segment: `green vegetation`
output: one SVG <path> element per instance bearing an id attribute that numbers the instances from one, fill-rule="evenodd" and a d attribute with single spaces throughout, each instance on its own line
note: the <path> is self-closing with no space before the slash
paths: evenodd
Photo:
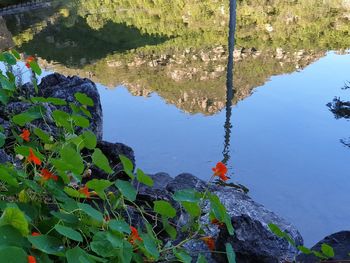
<path id="1" fill-rule="evenodd" d="M 191 262 L 192 258 L 183 247 L 188 241 L 200 239 L 207 244 L 210 250 L 215 251 L 215 240 L 211 237 L 203 236 L 204 229 L 214 220 L 225 227 L 231 236 L 234 232 L 230 217 L 218 197 L 207 189 L 201 192 L 190 189 L 176 191 L 172 197 L 172 202 L 163 200 L 151 201 L 137 199 L 137 185 L 153 186 L 153 179 L 139 169 L 134 174 L 134 164 L 124 156 L 119 156 L 127 180 L 121 180 L 121 172 L 111 167 L 108 159 L 98 147 L 96 135 L 88 129 L 91 119 L 90 109 L 95 102 L 84 93 L 75 93 L 76 102 L 68 104 L 64 99 L 37 97 L 39 87 L 33 82 L 35 93 L 19 96 L 21 86 L 17 86 L 16 76 L 9 70 L 0 74 L 0 100 L 3 108 L 12 102 L 25 106 L 20 113 L 13 113 L 6 117 L 7 127 L 0 126 L 0 146 L 3 154 L 16 157 L 16 162 L 10 161 L 0 164 L 0 256 L 2 261 L 19 263 L 58 262 L 64 263 L 93 262 L 147 262 L 168 261 Z M 9 69 L 19 61 L 21 55 L 14 51 L 0 53 L 0 60 Z M 41 74 L 41 69 L 33 56 L 26 59 L 26 66 L 33 75 L 33 80 Z M 227 167 L 219 162 L 211 181 L 216 177 L 226 181 Z M 188 215 L 188 223 L 180 229 L 174 222 L 179 215 L 179 210 L 175 210 L 174 206 Z M 97 167 L 106 174 L 106 178 L 93 179 L 89 176 L 93 167 Z M 227 243 L 226 249 L 228 262 L 235 263 L 235 256 L 231 245 Z M 49 129 L 58 132 L 50 133 L 38 127 L 40 122 Z M 203 213 L 209 213 L 208 223 L 202 222 Z M 209 212 L 204 212 L 204 204 L 209 204 Z M 207 262 L 202 254 L 197 262 Z M 70 109 L 66 111 L 59 110 L 58 105 Z M 179 242 L 175 241 L 178 236 L 182 236 Z M 48 123 L 54 123 L 51 128 Z"/>

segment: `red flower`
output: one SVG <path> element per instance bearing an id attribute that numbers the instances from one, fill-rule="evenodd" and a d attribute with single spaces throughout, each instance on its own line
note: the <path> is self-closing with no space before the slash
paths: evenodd
<path id="1" fill-rule="evenodd" d="M 30 66 L 31 68 L 30 63 L 36 59 L 32 56 L 28 57 L 26 60 L 26 64 L 25 64 L 27 68 L 30 68 Z"/>
<path id="2" fill-rule="evenodd" d="M 219 220 L 215 218 L 211 220 L 211 223 L 220 227 L 222 227 L 226 225 L 224 223 L 219 221 Z"/>
<path id="3" fill-rule="evenodd" d="M 215 239 L 212 237 L 201 237 L 200 239 L 208 246 L 209 250 L 214 251 L 215 249 Z"/>
<path id="4" fill-rule="evenodd" d="M 41 161 L 34 153 L 32 148 L 30 148 L 29 151 L 28 162 L 31 162 L 37 165 L 41 165 Z"/>
<path id="5" fill-rule="evenodd" d="M 228 169 L 227 169 L 226 165 L 221 162 L 219 162 L 217 163 L 215 168 L 212 168 L 213 172 L 214 172 L 214 176 L 216 176 L 220 177 L 221 180 L 225 181 L 229 179 L 226 175 Z"/>
<path id="6" fill-rule="evenodd" d="M 80 187 L 79 192 L 84 195 L 88 198 L 90 197 L 91 193 L 89 191 L 87 186 L 85 186 L 81 188 Z"/>
<path id="7" fill-rule="evenodd" d="M 57 179 L 59 178 L 48 170 L 46 169 L 42 169 L 41 172 L 40 176 L 46 181 L 50 179 L 51 179 L 55 181 L 59 180 Z"/>
<path id="8" fill-rule="evenodd" d="M 130 238 L 129 242 L 133 245 L 134 245 L 136 240 L 141 241 L 142 241 L 142 239 L 139 235 L 138 231 L 135 227 L 131 226 L 130 227 L 131 231 Z"/>
<path id="9" fill-rule="evenodd" d="M 30 140 L 30 131 L 26 129 L 23 129 L 21 134 L 20 135 L 20 136 L 24 141 L 29 142 Z"/>
<path id="10" fill-rule="evenodd" d="M 37 262 L 34 256 L 29 255 L 28 258 L 28 263 L 37 263 Z"/>
<path id="11" fill-rule="evenodd" d="M 30 235 L 35 236 L 40 236 L 41 234 L 37 232 L 32 232 L 32 234 Z"/>

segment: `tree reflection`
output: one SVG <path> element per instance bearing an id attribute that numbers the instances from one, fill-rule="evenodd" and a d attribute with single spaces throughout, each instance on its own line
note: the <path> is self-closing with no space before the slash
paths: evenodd
<path id="1" fill-rule="evenodd" d="M 228 47 L 229 54 L 228 58 L 227 75 L 227 80 L 226 84 L 227 88 L 226 95 L 226 120 L 224 125 L 225 131 L 225 137 L 223 155 L 223 163 L 227 165 L 230 158 L 230 148 L 231 130 L 232 126 L 231 122 L 232 108 L 232 103 L 234 95 L 234 86 L 233 88 L 234 80 L 233 76 L 234 64 L 234 55 L 233 57 L 235 42 L 236 20 L 236 0 L 230 0 L 230 15 L 229 30 Z"/>
<path id="2" fill-rule="evenodd" d="M 344 118 L 345 119 L 350 119 L 350 101 L 346 101 L 342 100 L 338 97 L 335 97 L 332 102 L 328 103 L 327 106 L 334 115 L 335 118 L 338 119 Z M 350 147 L 350 138 L 346 139 L 341 139 L 340 142 L 346 146 Z M 344 89 L 348 89 L 350 88 L 349 83 L 350 82 L 346 83 Z"/>

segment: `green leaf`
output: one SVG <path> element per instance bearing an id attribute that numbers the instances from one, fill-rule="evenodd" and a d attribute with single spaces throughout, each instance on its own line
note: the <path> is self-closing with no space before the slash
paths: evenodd
<path id="1" fill-rule="evenodd" d="M 225 245 L 226 249 L 226 253 L 227 257 L 229 263 L 236 263 L 236 256 L 234 251 L 230 243 L 226 243 Z"/>
<path id="2" fill-rule="evenodd" d="M 0 89 L 0 102 L 5 105 L 7 105 L 7 104 L 9 100 L 9 96 L 5 90 L 4 89 Z M 1 85 L 1 81 L 0 79 L 0 83 Z"/>
<path id="3" fill-rule="evenodd" d="M 81 135 L 84 141 L 85 147 L 91 150 L 95 149 L 97 144 L 97 139 L 95 134 L 89 130 L 82 132 L 82 135 Z"/>
<path id="4" fill-rule="evenodd" d="M 176 258 L 178 258 L 180 262 L 187 263 L 191 263 L 192 261 L 192 257 L 187 253 L 183 250 L 180 251 L 174 250 L 174 256 L 175 254 Z"/>
<path id="5" fill-rule="evenodd" d="M 75 247 L 75 248 L 67 250 L 65 256 L 66 254 L 67 262 L 70 263 L 93 263 L 97 261 L 93 260 L 94 257 L 93 257 L 87 253 L 82 249 L 79 247 Z M 102 261 L 100 262 L 105 262 L 103 261 Z"/>
<path id="6" fill-rule="evenodd" d="M 201 210 L 198 203 L 186 202 L 185 201 L 181 202 L 182 205 L 189 214 L 194 217 L 197 217 L 201 215 Z"/>
<path id="7" fill-rule="evenodd" d="M 113 185 L 113 183 L 107 180 L 101 179 L 94 179 L 87 182 L 86 185 L 89 189 L 93 189 L 94 190 L 102 197 L 104 197 L 104 190 Z"/>
<path id="8" fill-rule="evenodd" d="M 78 203 L 78 207 L 88 215 L 92 218 L 100 222 L 103 222 L 103 217 L 102 213 L 90 206 L 90 205 L 82 203 Z"/>
<path id="9" fill-rule="evenodd" d="M 74 149 L 68 145 L 63 148 L 62 148 L 60 152 L 61 158 L 62 160 L 65 164 L 66 169 L 64 170 L 69 170 L 78 175 L 82 174 L 84 170 L 84 165 L 83 160 L 80 154 Z"/>
<path id="10" fill-rule="evenodd" d="M 79 115 L 73 115 L 72 118 L 73 120 L 77 127 L 78 126 L 84 128 L 88 128 L 90 124 L 90 121 L 84 117 Z"/>
<path id="11" fill-rule="evenodd" d="M 12 82 L 7 78 L 1 74 L 0 75 L 0 82 L 2 89 L 6 90 L 13 91 L 16 89 L 16 86 L 14 82 Z"/>
<path id="12" fill-rule="evenodd" d="M 272 223 L 268 224 L 269 229 L 277 236 L 281 238 L 283 238 L 289 242 L 289 243 L 295 247 L 296 247 L 296 245 L 294 241 L 290 236 L 291 235 L 289 235 L 281 230 L 278 226 Z"/>
<path id="13" fill-rule="evenodd" d="M 12 263 L 24 263 L 28 262 L 26 253 L 22 248 L 11 246 L 1 246 L 0 249 L 0 254 L 1 262 Z"/>
<path id="14" fill-rule="evenodd" d="M 42 72 L 41 68 L 40 67 L 37 62 L 38 61 L 32 60 L 34 61 L 29 62 L 30 67 L 34 72 L 36 74 L 40 76 Z"/>
<path id="15" fill-rule="evenodd" d="M 46 235 L 41 235 L 37 236 L 29 236 L 28 239 L 35 248 L 45 253 L 50 254 L 60 254 L 64 251 L 64 247 L 60 240 L 54 237 Z"/>
<path id="16" fill-rule="evenodd" d="M 51 97 L 47 98 L 41 97 L 32 97 L 31 100 L 34 103 L 50 103 L 54 105 L 61 106 L 67 105 L 67 102 L 65 100 L 58 98 Z"/>
<path id="17" fill-rule="evenodd" d="M 0 227 L 0 245 L 3 246 L 5 245 L 8 246 L 27 247 L 29 247 L 29 244 L 27 240 L 23 237 L 19 231 L 10 225 L 5 225 Z"/>
<path id="18" fill-rule="evenodd" d="M 64 192 L 70 196 L 70 197 L 77 198 L 82 198 L 86 197 L 85 195 L 79 192 L 79 191 L 69 187 L 65 186 L 64 188 Z"/>
<path id="19" fill-rule="evenodd" d="M 144 184 L 150 187 L 152 187 L 154 184 L 154 182 L 152 178 L 144 173 L 141 169 L 137 169 L 137 179 L 139 182 Z"/>
<path id="20" fill-rule="evenodd" d="M 75 97 L 77 101 L 78 101 L 82 104 L 88 106 L 94 106 L 94 103 L 92 99 L 85 94 L 83 93 L 77 92 L 79 93 L 75 93 Z"/>
<path id="21" fill-rule="evenodd" d="M 334 255 L 334 251 L 332 247 L 324 243 L 321 246 L 321 250 L 323 254 L 329 258 L 333 258 L 335 254 Z"/>
<path id="22" fill-rule="evenodd" d="M 307 255 L 310 254 L 314 253 L 308 248 L 304 246 L 299 246 L 297 247 L 299 251 Z"/>
<path id="23" fill-rule="evenodd" d="M 48 144 L 52 143 L 51 138 L 50 140 L 50 135 L 41 129 L 36 127 L 33 131 L 36 136 L 43 142 L 46 143 L 50 143 Z"/>
<path id="24" fill-rule="evenodd" d="M 50 213 L 55 217 L 63 221 L 64 222 L 71 224 L 77 224 L 79 221 L 78 217 L 73 214 L 66 213 L 62 212 L 51 211 Z"/>
<path id="25" fill-rule="evenodd" d="M 10 65 L 15 65 L 17 62 L 16 57 L 12 54 L 8 52 L 3 52 L 3 57 L 6 63 L 8 63 Z"/>
<path id="26" fill-rule="evenodd" d="M 134 166 L 131 160 L 127 158 L 127 157 L 123 155 L 119 155 L 119 157 L 122 163 L 124 170 L 128 170 L 128 171 L 132 172 L 134 168 Z"/>
<path id="27" fill-rule="evenodd" d="M 170 203 L 162 200 L 160 201 L 155 201 L 154 204 L 154 211 L 159 214 L 166 217 L 171 218 L 175 217 L 176 215 L 176 211 Z"/>
<path id="28" fill-rule="evenodd" d="M 52 112 L 52 116 L 56 123 L 57 127 L 62 127 L 66 129 L 68 131 L 72 132 L 72 126 L 70 122 L 71 118 L 71 116 L 67 113 L 63 111 L 57 110 L 56 110 Z"/>
<path id="29" fill-rule="evenodd" d="M 109 162 L 107 158 L 100 149 L 96 148 L 92 156 L 92 160 L 95 165 L 104 171 L 109 174 L 110 174 L 114 173 L 109 164 Z"/>
<path id="30" fill-rule="evenodd" d="M 225 207 L 221 202 L 218 196 L 214 194 L 209 194 L 209 198 L 211 206 L 211 213 L 213 213 L 215 217 L 216 218 L 221 222 L 225 223 L 227 229 L 230 235 L 232 235 L 234 234 L 234 230 L 232 224 L 231 219 L 227 212 Z"/>
<path id="31" fill-rule="evenodd" d="M 205 257 L 201 254 L 199 254 L 198 258 L 196 263 L 207 263 L 207 261 Z"/>
<path id="32" fill-rule="evenodd" d="M 20 186 L 19 185 L 18 182 L 14 176 L 10 175 L 6 169 L 1 167 L 0 168 L 0 181 L 2 181 L 6 183 L 11 186 L 16 187 Z"/>
<path id="33" fill-rule="evenodd" d="M 175 228 L 169 224 L 168 219 L 166 217 L 162 217 L 162 223 L 165 230 L 172 239 L 175 240 L 177 236 L 177 232 L 176 228 Z"/>
<path id="34" fill-rule="evenodd" d="M 57 232 L 66 237 L 70 239 L 74 240 L 78 242 L 83 242 L 83 239 L 80 233 L 72 228 L 57 224 L 55 227 L 54 227 Z"/>
<path id="35" fill-rule="evenodd" d="M 16 124 L 20 126 L 24 126 L 26 124 L 42 117 L 46 110 L 43 106 L 34 106 L 30 108 L 27 111 L 16 115 L 12 117 L 12 121 Z"/>
<path id="36" fill-rule="evenodd" d="M 0 219 L 0 226 L 9 225 L 10 225 L 19 231 L 23 236 L 27 236 L 29 233 L 29 229 L 28 222 L 26 218 L 24 213 L 18 208 L 16 207 L 7 207 L 4 211 Z"/>
<path id="37" fill-rule="evenodd" d="M 187 202 L 198 203 L 200 200 L 201 194 L 198 192 L 192 189 L 183 189 L 185 190 L 180 190 L 175 192 L 173 196 L 174 200 L 178 202 L 183 202 L 183 201 Z"/>
<path id="38" fill-rule="evenodd" d="M 21 58 L 20 55 L 16 50 L 12 49 L 11 52 L 14 57 L 18 60 Z"/>
<path id="39" fill-rule="evenodd" d="M 128 200 L 133 202 L 134 201 L 136 200 L 137 193 L 135 189 L 130 182 L 118 179 L 115 184 L 123 196 L 125 196 Z"/>
<path id="40" fill-rule="evenodd" d="M 130 227 L 124 220 L 120 220 L 112 219 L 114 220 L 110 220 L 108 226 L 109 224 L 109 228 L 115 231 L 122 233 L 130 234 L 131 232 Z"/>
<path id="41" fill-rule="evenodd" d="M 147 252 L 151 255 L 151 257 L 155 259 L 155 261 L 157 261 L 160 255 L 155 242 L 154 241 L 148 234 L 141 234 L 141 239 L 142 237 L 144 247 Z"/>

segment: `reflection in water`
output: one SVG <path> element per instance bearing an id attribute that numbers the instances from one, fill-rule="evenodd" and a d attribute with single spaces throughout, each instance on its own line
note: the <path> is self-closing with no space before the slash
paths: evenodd
<path id="1" fill-rule="evenodd" d="M 344 204 L 344 200 L 349 200 L 349 151 L 340 145 L 335 138 L 342 138 L 348 134 L 348 126 L 334 120 L 324 105 L 338 92 L 335 87 L 339 87 L 348 78 L 349 56 L 340 56 L 326 51 L 349 48 L 350 6 L 344 0 L 324 1 L 315 0 L 303 1 L 237 1 L 237 28 L 234 41 L 232 33 L 227 46 L 227 35 L 234 30 L 232 15 L 234 0 L 230 2 L 230 13 L 227 0 L 175 0 L 171 1 L 109 0 L 107 6 L 103 0 L 76 0 L 53 4 L 51 9 L 41 10 L 0 18 L 0 45 L 0 49 L 14 44 L 23 53 L 35 53 L 41 65 L 48 71 L 91 78 L 100 85 L 105 119 L 105 140 L 123 142 L 133 147 L 140 167 L 151 173 L 162 170 L 174 176 L 186 170 L 207 180 L 213 163 L 221 159 L 226 163 L 235 163 L 234 168 L 228 166 L 237 181 L 249 186 L 252 197 L 288 219 L 299 227 L 308 244 L 348 225 L 349 211 Z M 112 92 L 104 87 L 116 88 L 119 84 L 125 86 L 129 91 L 119 88 Z M 325 200 L 324 192 L 333 192 Z M 253 89 L 261 86 L 256 93 L 252 97 Z M 231 117 L 236 125 L 232 126 Z"/>
<path id="2" fill-rule="evenodd" d="M 345 119 L 350 119 L 350 101 L 345 101 L 340 99 L 340 97 L 335 97 L 332 102 L 328 103 L 327 105 L 330 110 L 334 115 L 335 118 L 338 119 L 344 118 Z M 346 139 L 342 138 L 344 139 L 340 139 L 340 142 L 344 145 L 348 147 L 350 147 L 350 138 Z M 348 89 L 350 88 L 348 84 L 347 83 L 343 89 Z"/>
<path id="3" fill-rule="evenodd" d="M 230 159 L 230 142 L 232 123 L 231 125 L 232 103 L 234 95 L 234 80 L 233 76 L 234 68 L 234 56 L 233 58 L 235 42 L 236 20 L 236 0 L 230 0 L 230 19 L 229 26 L 228 49 L 228 54 L 227 77 L 226 108 L 226 118 L 224 127 L 225 129 L 225 138 L 223 154 L 223 158 L 222 162 L 227 165 Z"/>

